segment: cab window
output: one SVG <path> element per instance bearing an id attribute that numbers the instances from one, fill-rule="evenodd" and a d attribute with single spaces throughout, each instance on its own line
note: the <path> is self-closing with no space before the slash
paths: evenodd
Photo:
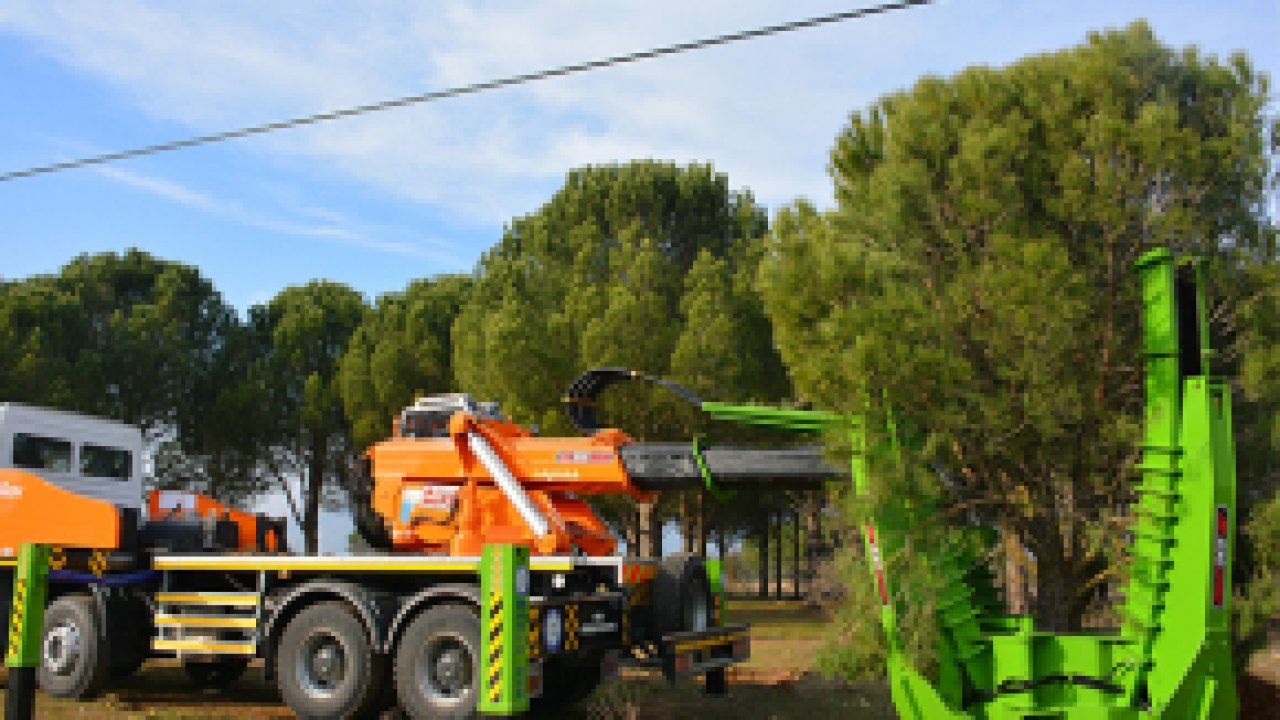
<path id="1" fill-rule="evenodd" d="M 81 446 L 80 463 L 80 471 L 82 475 L 89 477 L 128 480 L 132 469 L 132 457 L 129 451 L 117 448 L 102 446 L 87 443 Z"/>
<path id="2" fill-rule="evenodd" d="M 66 440 L 25 433 L 16 433 L 13 438 L 11 462 L 14 467 L 47 470 L 69 474 L 72 470 L 72 443 Z"/>

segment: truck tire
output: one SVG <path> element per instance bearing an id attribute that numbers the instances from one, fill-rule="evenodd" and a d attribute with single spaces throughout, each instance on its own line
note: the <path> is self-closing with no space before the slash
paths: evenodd
<path id="1" fill-rule="evenodd" d="M 362 623 L 349 606 L 339 602 L 323 602 L 304 608 L 291 620 L 281 636 L 276 657 L 276 677 L 281 695 L 290 708 L 301 718 L 343 720 L 373 716 L 380 708 L 381 688 L 385 674 L 383 658 L 375 653 L 370 639 Z"/>
<path id="2" fill-rule="evenodd" d="M 395 656 L 395 683 L 401 708 L 413 719 L 463 720 L 475 717 L 479 696 L 481 655 L 479 619 L 469 606 L 455 605 L 442 605 L 428 609 L 413 620 L 399 641 Z"/>
<path id="3" fill-rule="evenodd" d="M 714 602 L 703 558 L 690 554 L 676 554 L 661 559 L 653 582 L 654 604 L 654 626 L 659 636 L 680 632 L 705 630 L 713 625 Z"/>
<path id="4" fill-rule="evenodd" d="M 242 658 L 224 658 L 210 661 L 202 661 L 194 660 L 185 662 L 183 668 L 192 685 L 201 690 L 224 690 L 236 682 L 247 670 L 249 663 L 248 659 Z"/>
<path id="5" fill-rule="evenodd" d="M 49 605 L 45 612 L 40 666 L 37 673 L 39 685 L 46 693 L 56 697 L 81 700 L 92 699 L 103 689 L 110 672 L 109 653 L 102 640 L 102 635 L 93 598 L 86 595 L 74 594 L 62 596 Z"/>

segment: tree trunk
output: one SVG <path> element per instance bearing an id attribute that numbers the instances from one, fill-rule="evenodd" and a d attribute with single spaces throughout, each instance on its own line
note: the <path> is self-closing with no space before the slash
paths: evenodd
<path id="1" fill-rule="evenodd" d="M 722 564 L 724 563 L 727 551 L 726 546 L 726 535 L 723 526 L 717 522 L 715 529 L 716 542 L 718 558 Z"/>
<path id="2" fill-rule="evenodd" d="M 694 533 L 695 541 L 693 552 L 698 556 L 703 558 L 707 557 L 707 549 L 708 533 L 706 511 L 707 504 L 704 491 L 700 489 L 695 492 L 693 499 L 695 504 L 694 513 Z"/>
<path id="3" fill-rule="evenodd" d="M 802 573 L 801 550 L 801 513 L 797 510 L 792 513 L 794 533 L 793 534 L 793 570 L 792 574 L 793 582 L 791 595 L 795 599 L 799 599 L 801 595 L 801 577 Z"/>
<path id="4" fill-rule="evenodd" d="M 821 508 L 820 496 L 815 493 L 807 499 L 805 506 L 805 564 L 804 573 L 805 585 L 811 596 L 807 599 L 811 602 L 815 602 L 819 599 L 814 595 L 813 590 L 817 574 L 817 566 L 819 547 L 821 540 L 820 516 Z"/>
<path id="5" fill-rule="evenodd" d="M 769 565 L 770 521 L 768 513 L 762 515 L 759 527 L 759 571 L 758 576 L 760 597 L 764 598 L 768 596 Z"/>
<path id="6" fill-rule="evenodd" d="M 783 557 L 785 550 L 785 546 L 783 538 L 783 523 L 784 515 L 781 510 L 774 514 L 775 522 L 776 545 L 775 564 L 775 597 L 781 599 L 783 595 L 782 587 L 783 585 Z"/>
<path id="7" fill-rule="evenodd" d="M 693 554 L 696 541 L 695 516 L 695 504 L 691 491 L 680 492 L 680 521 L 682 540 L 682 551 L 689 554 Z"/>
<path id="8" fill-rule="evenodd" d="M 639 557 L 652 558 L 661 557 L 661 529 L 655 521 L 656 504 L 652 502 L 637 503 L 639 547 Z"/>
<path id="9" fill-rule="evenodd" d="M 1005 525 L 1002 536 L 1002 553 L 1004 557 L 1003 585 L 1007 609 L 1012 614 L 1027 614 L 1029 610 L 1026 583 L 1028 572 L 1027 564 L 1028 560 L 1017 531 Z"/>
<path id="10" fill-rule="evenodd" d="M 627 517 L 624 527 L 626 550 L 626 554 L 628 558 L 635 558 L 640 556 L 640 541 L 639 543 L 640 531 L 639 510 L 638 505 L 633 507 Z"/>
<path id="11" fill-rule="evenodd" d="M 317 554 L 319 546 L 319 517 L 321 494 L 323 488 L 325 451 L 324 442 L 316 441 L 312 445 L 307 464 L 307 476 L 305 480 L 305 508 L 303 522 L 304 549 L 306 554 Z"/>
<path id="12" fill-rule="evenodd" d="M 1033 603 L 1038 624 L 1046 630 L 1052 632 L 1075 632 L 1080 630 L 1087 601 L 1082 589 L 1090 578 L 1091 571 L 1066 553 L 1062 537 L 1057 532 L 1047 531 L 1042 535 L 1031 539 L 1035 560 L 1035 591 Z"/>

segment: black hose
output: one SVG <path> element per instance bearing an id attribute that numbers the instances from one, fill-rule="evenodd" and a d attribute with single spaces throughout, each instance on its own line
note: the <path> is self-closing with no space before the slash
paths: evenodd
<path id="1" fill-rule="evenodd" d="M 674 382 L 621 367 L 602 367 L 588 370 L 577 377 L 570 385 L 562 402 L 569 420 L 579 432 L 585 435 L 592 435 L 607 426 L 599 418 L 597 400 L 604 390 L 618 383 L 629 381 L 645 381 L 664 387 L 699 409 L 702 404 L 701 399 L 689 389 Z"/>

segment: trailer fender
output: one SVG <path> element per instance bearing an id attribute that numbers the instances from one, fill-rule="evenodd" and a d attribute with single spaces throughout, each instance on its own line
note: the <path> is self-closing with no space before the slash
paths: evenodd
<path id="1" fill-rule="evenodd" d="M 482 605 L 479 585 L 463 583 L 443 583 L 423 590 L 401 604 L 390 625 L 389 632 L 385 635 L 381 649 L 385 654 L 393 652 L 396 640 L 416 615 L 422 610 L 434 605 L 448 603 L 458 603 L 470 605 L 478 609 Z"/>
<path id="2" fill-rule="evenodd" d="M 321 601 L 338 600 L 350 604 L 368 633 L 375 651 L 381 651 L 380 638 L 385 637 L 394 609 L 394 599 L 386 594 L 371 590 L 353 582 L 329 578 L 317 578 L 290 589 L 282 595 L 267 604 L 269 615 L 262 624 L 263 630 L 260 640 L 260 652 L 265 661 L 266 676 L 270 679 L 274 672 L 274 659 L 278 639 L 292 617 L 304 608 Z"/>

